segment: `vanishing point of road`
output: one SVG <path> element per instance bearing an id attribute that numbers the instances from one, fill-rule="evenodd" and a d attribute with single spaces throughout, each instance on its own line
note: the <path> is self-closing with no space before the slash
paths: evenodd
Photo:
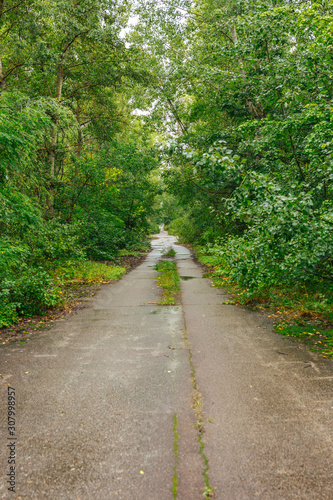
<path id="1" fill-rule="evenodd" d="M 144 262 L 118 282 L 103 286 L 84 309 L 59 322 L 51 329 L 34 336 L 24 345 L 13 343 L 0 349 L 1 387 L 0 497 L 5 499 L 198 500 L 213 491 L 217 500 L 263 499 L 268 500 L 300 499 L 307 500 L 333 499 L 332 456 L 333 404 L 332 398 L 333 364 L 295 342 L 272 332 L 271 320 L 244 308 L 226 304 L 227 294 L 212 287 L 209 279 L 202 277 L 202 268 L 194 262 L 188 249 L 176 243 L 176 239 L 163 232 L 153 240 L 153 249 Z M 158 306 L 161 289 L 157 286 L 155 265 L 171 245 L 177 253 L 175 257 L 181 278 L 181 304 L 177 306 Z M 16 388 L 16 492 L 8 491 L 7 476 L 8 472 L 7 385 Z"/>

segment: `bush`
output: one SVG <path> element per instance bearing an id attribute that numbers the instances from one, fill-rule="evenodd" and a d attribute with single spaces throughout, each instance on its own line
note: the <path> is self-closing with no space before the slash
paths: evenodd
<path id="1" fill-rule="evenodd" d="M 167 227 L 171 234 L 177 235 L 183 243 L 190 243 L 198 245 L 205 245 L 209 243 L 213 243 L 220 235 L 215 223 L 212 226 L 203 213 L 198 214 L 196 213 L 193 214 L 189 213 L 177 218 L 171 223 Z"/>
<path id="2" fill-rule="evenodd" d="M 185 243 L 189 243 L 196 242 L 200 237 L 200 229 L 196 226 L 195 222 L 190 215 L 186 214 L 186 215 L 180 217 L 176 219 L 170 224 L 167 227 L 170 233 L 179 236 L 181 242 Z"/>
<path id="3" fill-rule="evenodd" d="M 63 262 L 69 260 L 83 260 L 86 255 L 85 251 L 80 245 L 80 239 L 81 227 L 78 225 L 62 224 L 55 220 L 44 222 L 43 226 L 34 231 L 30 231 L 24 240 L 29 246 L 32 252 L 30 256 L 30 261 L 32 265 L 39 264 L 44 261 L 46 265 L 51 262 L 53 267 L 55 262 Z"/>
<path id="4" fill-rule="evenodd" d="M 62 291 L 53 281 L 47 272 L 40 268 L 36 269 L 32 269 L 18 278 L 9 280 L 2 280 L 0 293 L 6 296 L 12 311 L 14 307 L 19 314 L 27 316 L 31 316 L 44 313 L 48 307 L 53 307 L 59 304 Z"/>
<path id="5" fill-rule="evenodd" d="M 126 238 L 126 233 L 124 225 L 122 221 L 111 214 L 102 211 L 95 214 L 91 214 L 82 226 L 80 238 L 80 244 L 85 247 L 88 257 L 94 260 L 107 260 L 112 259 L 118 254 L 119 250 L 125 246 Z"/>
<path id="6" fill-rule="evenodd" d="M 0 328 L 10 326 L 18 320 L 18 316 L 17 309 L 18 304 L 10 301 L 10 290 L 7 288 L 2 288 L 0 291 Z"/>

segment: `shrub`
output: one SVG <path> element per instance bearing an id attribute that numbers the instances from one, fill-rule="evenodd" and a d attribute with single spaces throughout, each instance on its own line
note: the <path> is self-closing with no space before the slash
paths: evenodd
<path id="1" fill-rule="evenodd" d="M 5 310 L 7 315 L 13 313 L 14 309 L 21 315 L 30 316 L 44 313 L 46 308 L 58 305 L 61 295 L 61 289 L 55 285 L 48 273 L 41 268 L 30 270 L 16 279 L 7 280 L 7 279 L 2 280 L 0 293 L 6 297 L 8 305 Z"/>
<path id="2" fill-rule="evenodd" d="M 18 320 L 18 316 L 17 309 L 18 304 L 10 301 L 10 290 L 4 287 L 0 289 L 0 328 L 10 326 Z"/>
<path id="3" fill-rule="evenodd" d="M 111 214 L 102 211 L 95 214 L 90 214 L 89 218 L 83 224 L 80 237 L 80 244 L 85 247 L 88 257 L 94 260 L 106 260 L 113 259 L 118 253 L 120 248 L 125 247 L 126 238 L 126 234 L 123 222 Z"/>

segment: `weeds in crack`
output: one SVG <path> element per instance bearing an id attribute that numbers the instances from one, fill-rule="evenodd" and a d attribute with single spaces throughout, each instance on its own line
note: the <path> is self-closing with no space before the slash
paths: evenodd
<path id="1" fill-rule="evenodd" d="M 157 303 L 160 305 L 176 305 L 179 301 L 180 286 L 179 283 L 179 276 L 176 263 L 169 261 L 164 261 L 159 262 L 156 266 L 156 270 L 161 273 L 159 277 L 157 282 L 159 286 L 163 288 L 163 295 L 162 299 Z"/>
<path id="2" fill-rule="evenodd" d="M 179 461 L 178 442 L 179 438 L 178 427 L 178 421 L 176 413 L 173 417 L 173 422 L 174 444 L 174 451 L 175 463 L 174 467 L 173 486 L 173 500 L 177 500 L 178 480 L 178 465 Z"/>
<path id="3" fill-rule="evenodd" d="M 196 421 L 196 427 L 198 432 L 199 452 L 203 460 L 204 464 L 204 468 L 202 472 L 204 478 L 205 486 L 203 490 L 203 497 L 207 499 L 211 498 L 215 496 L 215 488 L 211 487 L 208 474 L 209 468 L 209 462 L 204 450 L 205 446 L 203 442 L 204 426 L 205 424 L 203 416 L 203 407 L 202 394 L 198 390 L 196 378 L 196 373 L 194 365 L 192 358 L 192 352 L 188 341 L 187 332 L 185 331 L 183 335 L 183 343 L 187 348 L 189 352 L 189 361 L 191 372 L 191 377 L 193 390 L 191 406 L 195 413 Z M 207 422 L 212 420 L 208 419 Z"/>

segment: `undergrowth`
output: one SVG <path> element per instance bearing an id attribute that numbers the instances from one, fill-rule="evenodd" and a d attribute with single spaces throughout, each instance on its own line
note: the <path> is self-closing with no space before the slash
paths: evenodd
<path id="1" fill-rule="evenodd" d="M 289 337 L 293 337 L 307 344 L 310 350 L 322 353 L 324 358 L 333 358 L 333 329 L 328 330 L 323 328 L 318 325 L 314 325 L 306 322 L 298 322 L 296 324 L 292 324 L 284 322 L 279 323 L 275 325 L 275 331 Z"/>
<path id="2" fill-rule="evenodd" d="M 118 279 L 126 272 L 126 268 L 92 261 L 68 261 L 51 270 L 37 269 L 32 273 L 3 280 L 0 292 L 0 328 L 13 326 L 21 318 L 47 314 L 51 309 L 64 308 L 70 303 L 77 294 L 76 289 L 100 283 L 106 283 Z"/>
<path id="3" fill-rule="evenodd" d="M 75 265 L 68 264 L 70 265 L 55 270 L 53 277 L 57 280 L 64 284 L 69 283 L 106 283 L 119 278 L 124 274 L 126 270 L 125 268 L 92 261 L 86 261 Z"/>
<path id="4" fill-rule="evenodd" d="M 312 283 L 295 282 L 294 284 L 282 283 L 278 283 L 255 290 L 241 286 L 233 279 L 231 270 L 221 263 L 220 258 L 213 255 L 206 255 L 199 252 L 197 257 L 201 263 L 211 268 L 208 274 L 212 279 L 215 286 L 220 288 L 225 287 L 235 296 L 235 302 L 244 305 L 254 305 L 259 304 L 287 311 L 291 311 L 295 313 L 299 316 L 316 319 L 330 323 L 333 322 L 333 303 L 331 289 L 326 283 L 317 281 Z"/>

